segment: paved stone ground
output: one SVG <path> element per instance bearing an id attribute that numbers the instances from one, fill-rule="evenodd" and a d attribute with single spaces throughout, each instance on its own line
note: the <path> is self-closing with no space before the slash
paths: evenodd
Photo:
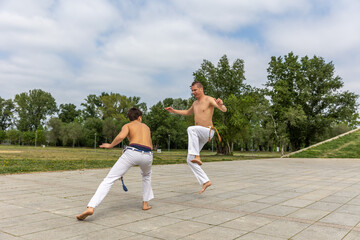
<path id="1" fill-rule="evenodd" d="M 360 159 L 268 159 L 262 160 L 205 163 L 203 167 L 214 184 L 204 194 L 199 195 L 200 186 L 186 164 L 176 165 L 154 166 L 152 183 L 156 199 L 151 201 L 153 209 L 146 211 L 141 211 L 141 177 L 137 167 L 131 169 L 125 176 L 125 182 L 129 190 L 126 194 L 122 189 L 120 181 L 115 184 L 108 195 L 92 216 L 83 221 L 77 221 L 74 216 L 81 213 L 109 169 L 6 175 L 0 176 L 0 240 L 27 239 L 138 239 L 144 240 L 157 239 L 205 239 L 276 240 L 291 239 L 295 240 L 332 239 L 360 239 Z"/>

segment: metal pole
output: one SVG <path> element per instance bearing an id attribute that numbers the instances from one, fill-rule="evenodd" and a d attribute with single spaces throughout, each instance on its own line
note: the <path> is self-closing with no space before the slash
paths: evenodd
<path id="1" fill-rule="evenodd" d="M 37 145 L 37 131 L 35 131 L 35 148 Z"/>
<path id="2" fill-rule="evenodd" d="M 95 134 L 94 147 L 95 152 L 96 150 L 96 132 Z"/>
<path id="3" fill-rule="evenodd" d="M 212 153 L 213 151 L 213 138 L 212 140 Z"/>
<path id="4" fill-rule="evenodd" d="M 170 135 L 168 135 L 169 139 L 168 140 L 168 153 L 170 150 Z"/>

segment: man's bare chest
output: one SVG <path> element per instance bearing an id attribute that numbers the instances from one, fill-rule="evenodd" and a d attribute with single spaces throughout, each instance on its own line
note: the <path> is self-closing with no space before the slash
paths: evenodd
<path id="1" fill-rule="evenodd" d="M 195 114 L 202 114 L 206 113 L 211 112 L 211 107 L 209 103 L 196 103 L 198 104 L 194 104 L 194 110 Z"/>

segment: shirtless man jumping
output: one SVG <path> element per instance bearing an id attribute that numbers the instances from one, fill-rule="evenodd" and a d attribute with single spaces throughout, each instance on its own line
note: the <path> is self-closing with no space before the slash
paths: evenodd
<path id="1" fill-rule="evenodd" d="M 227 109 L 220 98 L 216 99 L 212 97 L 205 95 L 203 90 L 203 86 L 200 82 L 194 81 L 191 87 L 192 93 L 197 100 L 193 104 L 188 110 L 176 110 L 171 107 L 164 108 L 171 113 L 182 115 L 190 115 L 194 114 L 195 126 L 191 126 L 187 129 L 188 135 L 188 151 L 187 160 L 188 164 L 202 187 L 202 188 L 199 194 L 203 193 L 210 185 L 211 187 L 211 182 L 205 173 L 200 166 L 202 162 L 200 158 L 200 152 L 203 147 L 213 136 L 215 132 L 213 127 L 212 118 L 214 111 L 215 106 L 221 111 L 226 113 Z"/>
<path id="2" fill-rule="evenodd" d="M 90 201 L 86 210 L 82 214 L 75 216 L 79 220 L 83 220 L 88 216 L 93 214 L 94 210 L 102 201 L 108 193 L 115 181 L 121 178 L 132 166 L 139 165 L 141 170 L 142 178 L 142 185 L 143 189 L 142 192 L 143 198 L 142 209 L 147 210 L 152 207 L 148 205 L 148 201 L 154 197 L 151 185 L 151 171 L 153 159 L 152 150 L 153 145 L 152 144 L 151 135 L 149 127 L 142 122 L 142 113 L 139 109 L 133 108 L 128 111 L 128 116 L 131 122 L 123 126 L 121 131 L 113 141 L 111 144 L 107 143 L 100 145 L 101 148 L 112 148 L 121 142 L 127 137 L 131 144 L 126 148 L 121 156 L 112 168 L 106 177 L 99 186 L 96 192 Z"/>

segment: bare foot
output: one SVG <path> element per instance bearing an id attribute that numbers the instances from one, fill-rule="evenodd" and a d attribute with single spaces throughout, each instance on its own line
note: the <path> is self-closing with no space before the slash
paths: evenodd
<path id="1" fill-rule="evenodd" d="M 195 159 L 191 160 L 192 163 L 197 163 L 198 165 L 202 165 L 202 160 L 201 162 L 200 157 L 201 156 L 197 155 L 196 154 Z"/>
<path id="2" fill-rule="evenodd" d="M 211 186 L 211 181 L 207 181 L 209 182 L 204 183 L 200 192 L 198 193 L 201 194 L 210 186 Z"/>
<path id="3" fill-rule="evenodd" d="M 81 214 L 76 216 L 77 219 L 79 220 L 83 220 L 87 217 L 93 214 L 94 210 L 94 208 L 90 207 L 89 207 Z"/>
<path id="4" fill-rule="evenodd" d="M 152 208 L 149 204 L 148 206 L 148 202 L 143 201 L 143 205 L 142 210 L 148 210 Z"/>

